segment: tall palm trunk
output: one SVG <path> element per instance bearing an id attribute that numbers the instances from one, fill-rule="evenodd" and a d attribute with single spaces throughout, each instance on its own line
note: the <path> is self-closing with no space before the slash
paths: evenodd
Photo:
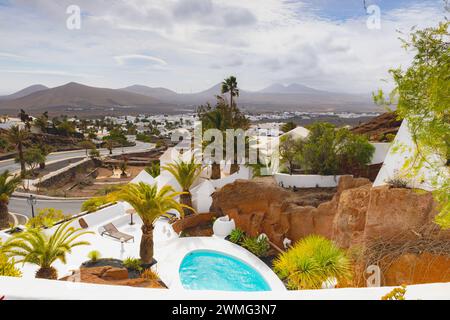
<path id="1" fill-rule="evenodd" d="M 230 174 L 233 174 L 239 171 L 240 167 L 240 165 L 236 163 L 232 163 L 230 166 Z"/>
<path id="2" fill-rule="evenodd" d="M 148 225 L 143 224 L 141 230 L 142 228 L 142 235 L 140 245 L 140 257 L 143 263 L 146 264 L 150 264 L 153 260 L 153 228 L 152 224 Z"/>
<path id="3" fill-rule="evenodd" d="M 42 267 L 36 272 L 35 277 L 36 278 L 46 279 L 53 280 L 57 280 L 58 276 L 57 271 L 55 268 L 51 267 Z"/>
<path id="4" fill-rule="evenodd" d="M 216 180 L 221 178 L 221 171 L 220 164 L 214 163 L 211 166 L 211 179 Z"/>
<path id="5" fill-rule="evenodd" d="M 189 191 L 185 191 L 183 192 L 188 192 L 190 193 L 180 195 L 180 203 L 186 205 L 190 207 L 192 207 L 192 196 L 190 192 Z M 195 212 L 191 209 L 187 208 L 183 208 L 183 209 L 185 216 L 193 214 Z"/>
<path id="6" fill-rule="evenodd" d="M 0 230 L 3 229 L 8 228 L 9 226 L 9 219 L 8 202 L 3 200 L 1 201 L 0 202 Z"/>
<path id="7" fill-rule="evenodd" d="M 19 158 L 21 169 L 21 176 L 24 176 L 25 174 L 26 169 L 25 164 L 23 153 L 23 146 L 21 142 L 18 143 L 18 148 Z"/>

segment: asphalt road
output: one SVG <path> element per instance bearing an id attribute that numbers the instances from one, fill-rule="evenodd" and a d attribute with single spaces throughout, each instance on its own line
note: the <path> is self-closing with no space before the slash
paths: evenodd
<path id="1" fill-rule="evenodd" d="M 86 153 L 85 150 L 75 150 L 77 151 L 60 152 L 52 153 L 47 156 L 47 163 L 51 162 L 60 161 L 66 160 L 71 158 L 84 157 Z M 153 144 L 136 141 L 136 145 L 131 147 L 117 148 L 113 149 L 113 155 L 119 155 L 123 153 L 131 153 L 144 151 L 152 149 Z M 9 159 L 7 160 L 0 161 L 0 172 L 7 170 L 14 172 L 20 170 L 20 163 L 15 163 L 14 159 Z M 99 149 L 100 155 L 108 155 L 109 151 L 103 148 Z"/>
<path id="2" fill-rule="evenodd" d="M 57 200 L 37 199 L 35 207 L 35 213 L 37 213 L 40 209 L 51 208 L 62 210 L 64 214 L 74 215 L 81 212 L 81 206 L 84 200 L 63 200 L 65 199 Z M 10 212 L 23 214 L 31 218 L 31 208 L 27 201 L 27 199 L 18 197 L 11 197 L 8 208 Z M 79 151 L 76 151 L 53 153 L 47 157 L 47 163 L 58 161 L 62 161 L 73 158 L 82 157 L 86 156 L 84 149 Z M 136 141 L 136 145 L 131 147 L 117 148 L 113 149 L 113 155 L 119 155 L 123 153 L 129 153 L 140 152 L 150 150 L 154 146 L 153 144 Z M 5 160 L 0 162 L 0 173 L 8 169 L 11 173 L 20 169 L 20 164 L 14 163 L 14 160 Z M 106 149 L 99 149 L 101 155 L 108 155 L 109 151 Z"/>
<path id="3" fill-rule="evenodd" d="M 58 210 L 62 210 L 63 213 L 67 215 L 74 215 L 81 212 L 81 206 L 84 200 L 49 200 L 37 199 L 36 205 L 34 206 L 36 215 L 40 209 L 50 208 L 54 208 Z M 10 212 L 23 214 L 28 217 L 32 217 L 31 210 L 31 206 L 27 203 L 27 199 L 21 198 L 11 197 L 8 208 Z"/>

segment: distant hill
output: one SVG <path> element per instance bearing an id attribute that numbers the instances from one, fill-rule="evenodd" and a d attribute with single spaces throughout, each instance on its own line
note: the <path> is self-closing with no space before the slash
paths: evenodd
<path id="1" fill-rule="evenodd" d="M 134 85 L 121 89 L 121 90 L 125 91 L 153 97 L 160 100 L 169 98 L 174 97 L 179 94 L 175 92 L 166 88 L 158 87 L 155 88 L 141 85 Z"/>
<path id="2" fill-rule="evenodd" d="M 158 113 L 166 111 L 167 104 L 152 97 L 120 90 L 92 87 L 72 82 L 65 85 L 49 89 L 39 91 L 17 99 L 0 102 L 0 110 L 3 112 L 16 112 L 20 109 L 24 109 L 31 113 L 36 113 L 46 111 L 59 114 L 66 112 L 72 113 L 103 114 L 110 111 L 122 111 L 125 113 L 133 113 L 145 111 Z"/>
<path id="3" fill-rule="evenodd" d="M 277 83 L 267 87 L 257 92 L 261 93 L 265 93 L 286 94 L 303 94 L 307 93 L 309 94 L 314 93 L 319 94 L 324 93 L 329 94 L 329 92 L 317 90 L 303 85 L 294 83 L 295 84 L 285 85 Z"/>
<path id="4" fill-rule="evenodd" d="M 399 130 L 402 120 L 399 120 L 396 112 L 386 112 L 364 123 L 357 125 L 350 130 L 355 133 L 365 135 L 372 141 L 385 142 L 389 142 L 389 138 L 388 140 L 386 136 L 390 134 L 395 136 Z"/>
<path id="5" fill-rule="evenodd" d="M 48 89 L 46 86 L 38 84 L 39 85 L 34 85 L 30 86 L 10 95 L 0 96 L 0 101 L 5 100 L 12 100 L 20 98 L 36 92 Z"/>
<path id="6" fill-rule="evenodd" d="M 189 94 L 175 92 L 166 88 L 135 85 L 120 89 L 95 88 L 72 82 L 62 86 L 49 89 L 40 87 L 41 90 L 35 91 L 27 88 L 15 94 L 19 96 L 4 100 L 0 100 L 0 112 L 16 114 L 20 108 L 24 109 L 33 114 L 38 112 L 47 111 L 58 114 L 62 113 L 99 115 L 110 114 L 163 113 L 173 113 L 193 111 L 197 106 L 208 102 L 214 104 L 216 100 L 216 96 L 221 94 L 221 84 L 219 83 L 203 91 Z M 249 91 L 241 89 L 237 102 L 242 109 L 253 112 L 294 111 L 317 112 L 339 111 L 358 112 L 381 111 L 373 103 L 370 95 L 359 95 L 329 92 L 315 89 L 299 84 L 284 85 L 280 84 L 275 84 L 258 91 Z M 29 89 L 32 93 L 26 94 Z M 39 85 L 34 87 L 39 90 Z"/>

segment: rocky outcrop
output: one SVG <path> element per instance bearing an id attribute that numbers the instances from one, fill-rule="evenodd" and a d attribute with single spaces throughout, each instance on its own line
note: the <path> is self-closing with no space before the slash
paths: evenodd
<path id="1" fill-rule="evenodd" d="M 235 220 L 237 226 L 253 237 L 263 232 L 277 245 L 281 247 L 285 236 L 294 242 L 308 235 L 315 234 L 321 235 L 333 240 L 340 248 L 351 248 L 354 255 L 355 281 L 352 286 L 365 286 L 365 270 L 368 265 L 377 264 L 382 270 L 383 285 L 394 285 L 450 281 L 450 230 L 443 230 L 434 223 L 434 218 L 438 212 L 436 204 L 430 192 L 385 186 L 373 188 L 369 180 L 360 178 L 356 179 L 346 176 L 340 179 L 339 184 L 331 200 L 318 203 L 305 201 L 308 195 L 281 188 L 268 178 L 258 180 L 240 181 L 225 186 L 214 194 L 212 209 L 218 215 L 227 214 Z"/>
<path id="2" fill-rule="evenodd" d="M 210 211 L 220 215 L 228 215 L 235 220 L 237 226 L 250 235 L 255 236 L 264 232 L 276 245 L 281 246 L 285 237 L 295 241 L 310 234 L 318 234 L 330 238 L 333 234 L 333 225 L 341 195 L 345 190 L 370 184 L 368 179 L 355 179 L 350 176 L 345 176 L 340 179 L 338 188 L 330 201 L 325 201 L 317 205 L 305 205 L 305 195 L 279 187 L 274 180 L 269 178 L 249 180 L 238 180 L 231 184 L 225 186 L 213 195 L 213 203 Z M 318 189 L 311 191 L 311 194 L 316 194 Z"/>
<path id="3" fill-rule="evenodd" d="M 369 137 L 370 141 L 385 142 L 389 142 L 387 138 L 387 134 L 395 135 L 398 131 L 402 121 L 397 119 L 397 114 L 394 112 L 388 112 L 380 115 L 374 118 L 367 122 L 354 127 L 350 130 L 355 134 L 365 135 Z"/>
<path id="4" fill-rule="evenodd" d="M 408 189 L 391 188 L 387 186 L 372 188 L 370 181 L 363 178 L 353 178 L 349 176 L 345 176 L 340 179 L 336 192 L 331 200 L 322 202 L 316 206 L 305 203 L 305 194 L 301 194 L 280 187 L 270 178 L 247 180 L 240 180 L 225 186 L 214 194 L 211 211 L 218 215 L 228 215 L 235 220 L 237 226 L 253 236 L 264 233 L 277 245 L 281 245 L 285 237 L 295 241 L 310 234 L 318 234 L 334 240 L 340 247 L 346 248 L 376 239 L 383 239 L 387 241 L 399 234 L 406 235 L 406 239 L 416 239 L 424 228 L 433 229 L 438 229 L 433 220 L 437 213 L 436 204 L 431 193 L 427 192 Z M 450 231 L 440 231 L 432 234 L 436 237 L 450 239 Z"/>
<path id="5" fill-rule="evenodd" d="M 450 282 L 450 256 L 446 255 L 437 255 L 426 252 L 421 254 L 405 254 L 396 259 L 384 273 L 383 284 L 387 286 L 396 286 L 404 284 L 406 285 L 415 284 L 437 282 Z"/>
<path id="6" fill-rule="evenodd" d="M 363 242 L 369 201 L 371 188 L 371 184 L 366 184 L 355 188 L 344 190 L 339 197 L 339 201 L 333 223 L 333 233 L 331 237 L 340 247 L 346 248 L 351 246 L 360 244 Z"/>
<path id="7" fill-rule="evenodd" d="M 434 224 L 433 220 L 437 213 L 436 204 L 430 192 L 420 191 L 402 188 L 391 188 L 388 186 L 382 186 L 371 189 L 366 221 L 365 228 L 365 240 L 368 241 L 381 238 L 388 239 L 395 237 L 400 234 L 406 239 L 415 239 L 420 236 L 420 231 L 427 227 L 432 228 Z"/>

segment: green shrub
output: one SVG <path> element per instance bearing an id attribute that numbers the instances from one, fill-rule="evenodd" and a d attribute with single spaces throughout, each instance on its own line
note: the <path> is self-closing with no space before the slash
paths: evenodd
<path id="1" fill-rule="evenodd" d="M 88 252 L 88 257 L 92 262 L 96 262 L 97 261 L 101 258 L 101 253 L 99 251 L 95 250 Z"/>
<path id="2" fill-rule="evenodd" d="M 57 210 L 53 208 L 44 208 L 46 209 L 39 210 L 37 215 L 33 218 L 30 218 L 26 224 L 26 228 L 49 228 L 55 225 L 55 223 L 66 220 L 71 216 L 67 215 L 64 215 L 62 210 Z"/>
<path id="3" fill-rule="evenodd" d="M 406 288 L 405 284 L 404 286 L 403 284 L 402 286 L 395 288 L 387 294 L 382 297 L 381 300 L 405 300 Z"/>
<path id="4" fill-rule="evenodd" d="M 142 265 L 142 261 L 140 260 L 141 259 L 128 257 L 123 261 L 123 265 L 128 269 L 133 270 L 140 272 L 143 270 Z"/>
<path id="5" fill-rule="evenodd" d="M 241 245 L 248 250 L 254 254 L 259 257 L 263 257 L 266 256 L 270 248 L 270 245 L 267 238 L 265 237 L 244 237 L 242 240 Z"/>
<path id="6" fill-rule="evenodd" d="M 84 202 L 83 203 L 81 209 L 83 211 L 92 212 L 96 211 L 102 206 L 107 204 L 111 202 L 107 197 L 94 197 L 90 199 L 89 199 Z"/>
<path id="7" fill-rule="evenodd" d="M 245 232 L 237 228 L 233 230 L 230 235 L 229 238 L 230 241 L 236 244 L 239 244 L 243 239 L 245 235 Z"/>
<path id="8" fill-rule="evenodd" d="M 384 136 L 384 137 L 387 142 L 393 142 L 396 136 L 395 134 L 389 133 Z"/>
<path id="9" fill-rule="evenodd" d="M 387 180 L 386 182 L 390 187 L 395 188 L 407 188 L 408 186 L 408 181 L 398 175 L 395 175 Z"/>
<path id="10" fill-rule="evenodd" d="M 9 260 L 7 256 L 5 254 L 1 253 L 0 254 L 0 276 L 19 277 L 23 276 L 22 275 L 21 271 L 17 268 L 15 267 L 15 263 L 13 259 Z"/>
<path id="11" fill-rule="evenodd" d="M 338 282 L 351 279 L 352 274 L 350 261 L 344 252 L 336 246 L 329 240 L 323 237 L 315 235 L 311 235 L 299 241 L 292 247 L 277 258 L 274 263 L 274 270 L 281 279 L 287 282 L 287 287 L 294 290 L 307 289 L 318 289 L 322 287 L 322 284 L 330 278 L 335 278 Z"/>

